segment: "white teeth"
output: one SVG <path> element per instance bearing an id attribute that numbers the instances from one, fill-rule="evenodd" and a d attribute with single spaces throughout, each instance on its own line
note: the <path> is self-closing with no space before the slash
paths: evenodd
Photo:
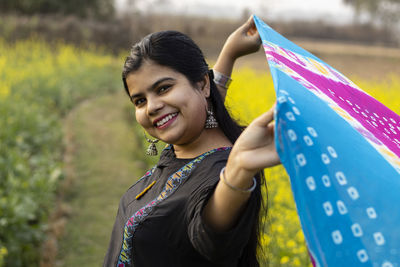
<path id="1" fill-rule="evenodd" d="M 163 125 L 177 115 L 177 113 L 173 113 L 175 114 L 170 114 L 161 120 L 156 123 L 156 126 L 159 127 Z"/>

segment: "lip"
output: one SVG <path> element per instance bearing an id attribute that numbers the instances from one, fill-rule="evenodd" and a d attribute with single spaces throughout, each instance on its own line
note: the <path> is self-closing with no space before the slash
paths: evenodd
<path id="1" fill-rule="evenodd" d="M 166 127 L 170 124 L 177 118 L 178 114 L 178 112 L 172 112 L 174 113 L 169 113 L 162 116 L 158 118 L 153 121 L 153 126 L 159 129 L 165 128 Z M 157 126 L 157 122 L 161 121 L 162 120 L 168 116 L 175 114 L 171 119 L 161 126 Z"/>

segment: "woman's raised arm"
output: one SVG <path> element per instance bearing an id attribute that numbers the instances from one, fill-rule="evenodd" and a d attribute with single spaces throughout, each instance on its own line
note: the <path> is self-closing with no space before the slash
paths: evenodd
<path id="1" fill-rule="evenodd" d="M 261 43 L 261 41 L 252 16 L 248 20 L 231 34 L 226 41 L 221 51 L 216 63 L 213 68 L 216 71 L 226 76 L 230 77 L 232 73 L 233 67 L 236 59 L 242 56 L 253 53 L 259 50 Z M 223 100 L 225 99 L 227 88 L 217 84 L 218 89 L 221 95 Z"/>

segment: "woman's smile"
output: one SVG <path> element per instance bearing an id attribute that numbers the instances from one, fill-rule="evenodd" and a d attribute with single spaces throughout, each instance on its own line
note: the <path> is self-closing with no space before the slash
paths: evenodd
<path id="1" fill-rule="evenodd" d="M 159 118 L 155 120 L 154 119 L 153 125 L 158 129 L 163 129 L 167 127 L 173 123 L 176 119 L 178 115 L 178 112 L 174 112 L 176 113 L 172 113 L 162 116 Z"/>

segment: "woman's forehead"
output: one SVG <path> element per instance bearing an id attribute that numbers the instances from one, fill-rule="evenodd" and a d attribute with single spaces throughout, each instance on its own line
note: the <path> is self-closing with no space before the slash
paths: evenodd
<path id="1" fill-rule="evenodd" d="M 142 64 L 138 70 L 131 72 L 127 75 L 126 81 L 131 96 L 133 92 L 145 90 L 161 79 L 170 78 L 175 79 L 173 80 L 179 79 L 184 77 L 183 75 L 171 68 L 167 66 L 160 65 L 151 61 L 146 60 Z"/>

